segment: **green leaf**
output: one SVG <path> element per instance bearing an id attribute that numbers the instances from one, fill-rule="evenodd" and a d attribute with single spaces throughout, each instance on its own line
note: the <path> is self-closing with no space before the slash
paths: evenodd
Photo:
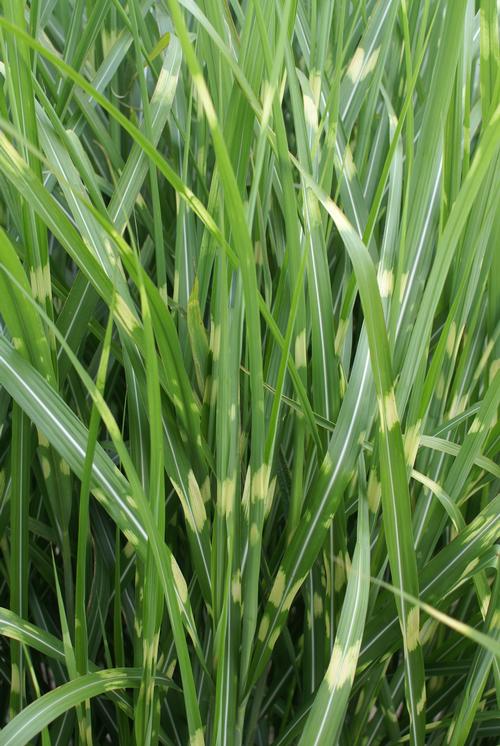
<path id="1" fill-rule="evenodd" d="M 28 706 L 4 727 L 0 733 L 0 746 L 8 746 L 15 744 L 21 746 L 28 743 L 46 726 L 70 709 L 82 703 L 85 699 L 89 699 L 114 690 L 139 687 L 141 679 L 141 671 L 136 669 L 124 668 L 120 669 L 108 669 L 84 675 L 65 684 L 44 695 Z M 169 680 L 159 676 L 159 682 L 164 686 L 169 686 Z"/>

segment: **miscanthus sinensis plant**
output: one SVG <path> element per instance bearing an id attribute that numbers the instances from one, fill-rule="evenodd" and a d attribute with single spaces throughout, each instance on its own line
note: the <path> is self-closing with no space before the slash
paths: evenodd
<path id="1" fill-rule="evenodd" d="M 498 744 L 500 699 L 499 465 L 500 112 L 499 37 L 495 0 L 2 0 L 0 22 L 0 586 L 1 746 L 91 744 L 206 746 Z"/>

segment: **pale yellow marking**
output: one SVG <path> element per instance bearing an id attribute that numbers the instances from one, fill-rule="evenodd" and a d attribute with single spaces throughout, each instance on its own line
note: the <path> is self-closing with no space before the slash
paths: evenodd
<path id="1" fill-rule="evenodd" d="M 17 663 L 13 662 L 11 668 L 11 688 L 12 692 L 16 693 L 20 693 L 21 689 L 21 683 L 19 669 Z"/>
<path id="2" fill-rule="evenodd" d="M 386 418 L 386 423 L 389 430 L 392 430 L 399 421 L 394 391 L 393 387 L 390 392 L 385 396 L 384 403 L 384 407 Z"/>
<path id="3" fill-rule="evenodd" d="M 471 562 L 470 561 L 464 571 L 463 575 L 467 575 L 470 573 L 476 568 L 480 561 L 479 557 L 475 557 Z"/>
<path id="4" fill-rule="evenodd" d="M 245 480 L 242 497 L 242 505 L 244 514 L 247 520 L 249 516 L 250 502 L 250 474 L 251 472 L 249 467 L 246 473 Z"/>
<path id="5" fill-rule="evenodd" d="M 33 294 L 43 305 L 50 295 L 51 280 L 49 264 L 47 262 L 43 267 L 39 266 L 30 270 L 30 282 Z"/>
<path id="6" fill-rule="evenodd" d="M 130 559 L 135 551 L 133 546 L 131 542 L 129 542 L 131 541 L 127 542 L 123 550 L 124 556 L 128 559 Z"/>
<path id="7" fill-rule="evenodd" d="M 241 604 L 241 577 L 239 569 L 232 577 L 231 586 L 231 593 L 234 604 Z"/>
<path id="8" fill-rule="evenodd" d="M 323 610 L 323 600 L 321 596 L 315 591 L 313 598 L 313 609 L 315 618 L 321 617 Z"/>
<path id="9" fill-rule="evenodd" d="M 181 412 L 185 411 L 184 410 L 184 405 L 182 401 L 178 395 L 174 393 L 173 400 L 174 404 L 177 409 Z"/>
<path id="10" fill-rule="evenodd" d="M 376 471 L 372 470 L 369 477 L 367 490 L 367 494 L 369 510 L 373 513 L 377 511 L 379 506 L 381 495 L 381 484 L 377 477 Z"/>
<path id="11" fill-rule="evenodd" d="M 367 61 L 361 75 L 361 80 L 364 80 L 375 68 L 380 52 L 380 47 L 373 51 L 371 55 Z"/>
<path id="12" fill-rule="evenodd" d="M 417 715 L 421 714 L 423 711 L 425 707 L 426 701 L 426 690 L 425 685 L 424 683 L 419 701 L 417 703 Z"/>
<path id="13" fill-rule="evenodd" d="M 195 526 L 197 530 L 201 532 L 205 524 L 206 519 L 206 515 L 204 503 L 201 494 L 194 472 L 190 469 L 188 476 L 188 487 Z"/>
<path id="14" fill-rule="evenodd" d="M 286 577 L 284 571 L 280 568 L 278 572 L 271 591 L 269 598 L 269 602 L 277 608 L 280 604 L 283 598 L 286 582 Z"/>
<path id="15" fill-rule="evenodd" d="M 417 453 L 420 440 L 420 433 L 421 421 L 419 420 L 406 431 L 404 442 L 404 448 L 406 463 L 410 465 L 413 464 Z"/>
<path id="16" fill-rule="evenodd" d="M 280 636 L 281 631 L 279 627 L 274 630 L 269 639 L 268 645 L 269 649 L 273 649 L 279 636 Z"/>
<path id="17" fill-rule="evenodd" d="M 322 473 L 327 474 L 331 472 L 332 471 L 333 463 L 330 454 L 327 452 L 325 456 L 321 465 L 320 470 Z"/>
<path id="18" fill-rule="evenodd" d="M 183 605 L 186 605 L 188 598 L 188 590 L 186 582 L 182 573 L 173 555 L 171 555 L 171 566 L 175 584 L 179 597 Z"/>
<path id="19" fill-rule="evenodd" d="M 320 98 L 322 77 L 319 72 L 315 70 L 315 71 L 311 72 L 310 77 L 310 85 L 313 96 L 315 102 L 319 102 Z"/>
<path id="20" fill-rule="evenodd" d="M 201 487 L 201 492 L 203 500 L 203 501 L 205 505 L 210 502 L 211 498 L 210 489 L 210 480 L 209 476 L 207 476 L 204 481 Z"/>
<path id="21" fill-rule="evenodd" d="M 115 300 L 116 306 L 116 313 L 121 323 L 127 332 L 131 334 L 139 328 L 139 322 L 121 295 L 117 295 Z"/>
<path id="22" fill-rule="evenodd" d="M 500 628 L 500 609 L 497 608 L 493 613 L 491 624 L 492 629 L 496 629 Z"/>
<path id="23" fill-rule="evenodd" d="M 262 642 L 265 640 L 269 627 L 269 618 L 267 614 L 265 614 L 262 619 L 261 623 L 259 627 L 258 635 L 258 639 Z"/>
<path id="24" fill-rule="evenodd" d="M 481 603 L 481 612 L 483 619 L 487 619 L 486 618 L 488 611 L 490 600 L 490 594 L 486 593 L 483 597 Z"/>
<path id="25" fill-rule="evenodd" d="M 227 518 L 231 515 L 233 508 L 236 489 L 236 480 L 234 476 L 231 478 L 226 478 L 223 482 L 221 488 L 221 512 Z"/>
<path id="26" fill-rule="evenodd" d="M 317 226 L 321 224 L 321 214 L 318 200 L 312 190 L 308 190 L 307 195 L 307 201 L 309 214 L 309 218 L 311 226 Z"/>
<path id="27" fill-rule="evenodd" d="M 306 330 L 304 329 L 296 336 L 295 343 L 295 363 L 297 368 L 306 367 L 307 361 L 306 338 Z"/>
<path id="28" fill-rule="evenodd" d="M 168 306 L 168 289 L 166 284 L 163 284 L 159 289 L 159 294 L 163 302 Z"/>
<path id="29" fill-rule="evenodd" d="M 351 561 L 349 554 L 346 552 L 344 555 L 344 565 L 346 573 L 346 576 L 349 577 L 352 568 Z"/>
<path id="30" fill-rule="evenodd" d="M 212 337 L 211 342 L 212 356 L 214 361 L 218 361 L 220 350 L 220 342 L 221 332 L 220 325 L 215 325 L 212 330 Z"/>
<path id="31" fill-rule="evenodd" d="M 345 582 L 345 578 L 346 576 L 344 563 L 341 559 L 340 561 L 336 563 L 335 569 L 334 580 L 334 587 L 336 591 L 339 591 L 343 586 Z"/>
<path id="32" fill-rule="evenodd" d="M 128 504 L 132 509 L 136 509 L 137 507 L 135 499 L 130 495 L 126 495 L 125 498 L 125 499 Z"/>
<path id="33" fill-rule="evenodd" d="M 456 416 L 464 411 L 467 406 L 468 400 L 468 394 L 466 393 L 460 396 L 455 394 L 448 414 L 448 418 L 452 419 Z"/>
<path id="34" fill-rule="evenodd" d="M 357 80 L 362 81 L 374 70 L 380 53 L 380 47 L 375 50 L 365 62 L 365 51 L 362 47 L 358 47 L 352 59 L 346 74 L 354 84 Z"/>
<path id="35" fill-rule="evenodd" d="M 304 110 L 305 118 L 307 123 L 311 129 L 316 129 L 317 125 L 317 109 L 313 99 L 310 95 L 306 93 L 303 98 L 304 104 Z"/>
<path id="36" fill-rule="evenodd" d="M 49 461 L 46 457 L 42 457 L 41 460 L 41 466 L 44 478 L 46 479 L 50 476 L 51 472 L 51 467 Z"/>
<path id="37" fill-rule="evenodd" d="M 252 499 L 255 501 L 264 500 L 266 496 L 268 485 L 270 467 L 264 462 L 252 477 Z"/>
<path id="38" fill-rule="evenodd" d="M 48 448 L 50 444 L 49 441 L 45 435 L 40 431 L 38 431 L 38 440 L 39 446 L 44 448 Z"/>
<path id="39" fill-rule="evenodd" d="M 294 599 L 301 587 L 305 579 L 301 578 L 301 579 L 297 580 L 292 587 L 283 602 L 282 608 L 285 610 L 289 610 Z"/>
<path id="40" fill-rule="evenodd" d="M 446 343 L 446 351 L 449 357 L 452 357 L 455 346 L 456 338 L 457 327 L 456 326 L 456 322 L 453 320 L 450 327 Z"/>
<path id="41" fill-rule="evenodd" d="M 415 605 L 408 614 L 406 626 L 406 639 L 407 647 L 410 652 L 416 649 L 419 643 L 419 635 L 420 631 L 419 626 L 419 608 Z"/>
<path id="42" fill-rule="evenodd" d="M 341 688 L 347 683 L 352 684 L 355 674 L 361 641 L 360 639 L 350 646 L 348 650 L 344 652 L 338 643 L 335 643 L 330 662 L 325 677 L 326 682 L 330 691 Z"/>
<path id="43" fill-rule="evenodd" d="M 357 173 L 357 168 L 354 162 L 351 149 L 349 146 L 347 146 L 344 159 L 344 163 L 346 174 L 350 182 Z"/>
<path id="44" fill-rule="evenodd" d="M 331 199 L 327 201 L 332 204 L 330 206 L 330 211 L 333 218 L 340 233 L 341 232 L 348 233 L 353 232 L 352 226 L 348 219 L 344 214 L 335 204 Z"/>
<path id="45" fill-rule="evenodd" d="M 380 272 L 378 279 L 378 283 L 381 297 L 385 298 L 389 297 L 392 293 L 394 285 L 394 276 L 392 270 L 388 269 L 385 269 Z"/>
<path id="46" fill-rule="evenodd" d="M 358 47 L 355 52 L 352 58 L 347 71 L 347 77 L 349 77 L 353 83 L 357 80 L 361 72 L 363 65 L 365 57 L 365 52 L 362 47 Z"/>
<path id="47" fill-rule="evenodd" d="M 250 530 L 250 543 L 253 547 L 254 546 L 258 543 L 260 537 L 260 533 L 258 527 L 256 523 L 253 523 Z"/>
<path id="48" fill-rule="evenodd" d="M 265 518 L 269 515 L 271 509 L 275 491 L 276 485 L 276 474 L 271 481 L 268 488 L 266 497 L 265 502 Z"/>
<path id="49" fill-rule="evenodd" d="M 469 430 L 469 434 L 472 434 L 480 432 L 482 430 L 483 426 L 481 422 L 478 418 L 479 417 L 475 417 Z"/>
<path id="50" fill-rule="evenodd" d="M 203 731 L 203 729 L 199 727 L 191 737 L 190 740 L 190 746 L 205 746 L 205 741 Z"/>

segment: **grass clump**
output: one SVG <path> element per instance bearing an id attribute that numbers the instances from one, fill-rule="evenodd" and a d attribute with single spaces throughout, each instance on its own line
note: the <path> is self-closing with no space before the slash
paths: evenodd
<path id="1" fill-rule="evenodd" d="M 496 0 L 258 0 L 48 1 L 0 2 L 0 520 L 1 746 L 28 744 L 171 744 L 193 746 L 427 744 L 493 744 L 498 742 L 499 680 L 499 374 L 500 94 L 498 17 Z"/>

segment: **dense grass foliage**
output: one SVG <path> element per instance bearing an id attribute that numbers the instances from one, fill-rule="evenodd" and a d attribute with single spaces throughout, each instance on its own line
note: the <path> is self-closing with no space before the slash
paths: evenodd
<path id="1" fill-rule="evenodd" d="M 0 746 L 90 744 L 204 746 L 367 746 L 373 744 L 497 744 L 500 739 L 499 423 L 500 387 L 500 62 L 497 0 L 0 0 Z"/>

